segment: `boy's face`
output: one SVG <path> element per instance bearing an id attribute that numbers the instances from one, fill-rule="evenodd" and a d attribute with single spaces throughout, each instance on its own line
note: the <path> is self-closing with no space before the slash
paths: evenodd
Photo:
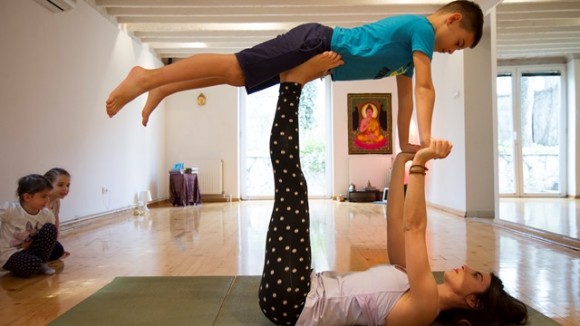
<path id="1" fill-rule="evenodd" d="M 455 50 L 460 50 L 471 47 L 474 41 L 474 37 L 473 33 L 466 30 L 461 26 L 462 15 L 458 13 L 454 13 L 447 16 L 445 20 L 445 24 L 440 27 L 436 32 L 435 39 L 435 52 L 452 54 Z"/>

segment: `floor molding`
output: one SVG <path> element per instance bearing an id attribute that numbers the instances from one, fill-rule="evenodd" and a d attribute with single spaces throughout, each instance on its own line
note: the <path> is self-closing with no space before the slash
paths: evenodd
<path id="1" fill-rule="evenodd" d="M 502 220 L 483 218 L 468 218 L 471 220 L 482 223 L 488 224 L 517 233 L 521 235 L 537 239 L 543 241 L 562 246 L 576 251 L 580 251 L 580 240 L 566 236 L 546 231 L 520 224 Z"/>

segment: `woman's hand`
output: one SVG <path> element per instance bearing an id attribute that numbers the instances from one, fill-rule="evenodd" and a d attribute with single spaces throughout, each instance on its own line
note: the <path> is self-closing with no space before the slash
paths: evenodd
<path id="1" fill-rule="evenodd" d="M 432 159 L 442 159 L 447 157 L 450 153 L 453 146 L 449 141 L 441 139 L 432 139 L 428 147 L 420 149 L 415 155 L 414 162 L 423 165 L 428 161 Z"/>

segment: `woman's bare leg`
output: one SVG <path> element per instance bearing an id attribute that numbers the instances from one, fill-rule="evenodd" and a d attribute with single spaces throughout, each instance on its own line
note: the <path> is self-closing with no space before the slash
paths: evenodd
<path id="1" fill-rule="evenodd" d="M 160 86 L 182 81 L 201 80 L 198 87 L 207 87 L 202 81 L 209 78 L 222 78 L 228 84 L 234 86 L 244 86 L 244 76 L 235 54 L 198 54 L 157 69 L 148 70 L 141 67 L 135 67 L 130 71 L 128 75 L 110 94 L 106 102 L 106 106 L 107 114 L 111 117 L 120 111 L 124 105 L 144 93 Z"/>

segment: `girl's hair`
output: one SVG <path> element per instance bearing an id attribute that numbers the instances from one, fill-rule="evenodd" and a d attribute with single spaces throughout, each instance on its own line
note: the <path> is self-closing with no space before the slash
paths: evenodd
<path id="1" fill-rule="evenodd" d="M 491 283 L 489 287 L 485 292 L 476 294 L 477 306 L 473 309 L 452 309 L 441 312 L 436 320 L 446 325 L 463 325 L 467 326 L 488 325 L 522 325 L 526 323 L 528 319 L 528 313 L 526 305 L 524 303 L 508 294 L 504 289 L 502 281 L 495 275 L 491 272 Z"/>
<path id="2" fill-rule="evenodd" d="M 461 25 L 465 30 L 474 34 L 474 41 L 470 48 L 474 48 L 478 44 L 481 39 L 483 32 L 484 16 L 482 11 L 478 4 L 472 1 L 466 0 L 456 0 L 445 5 L 436 11 L 442 13 L 461 13 L 462 17 Z"/>
<path id="3" fill-rule="evenodd" d="M 17 194 L 20 200 L 22 200 L 24 194 L 28 194 L 32 195 L 47 189 L 52 189 L 53 187 L 51 182 L 45 177 L 41 175 L 37 174 L 32 174 L 20 178 L 18 182 Z"/>
<path id="4" fill-rule="evenodd" d="M 70 175 L 65 169 L 61 168 L 52 168 L 43 175 L 52 183 L 55 182 L 58 176 L 64 175 L 70 177 Z"/>

